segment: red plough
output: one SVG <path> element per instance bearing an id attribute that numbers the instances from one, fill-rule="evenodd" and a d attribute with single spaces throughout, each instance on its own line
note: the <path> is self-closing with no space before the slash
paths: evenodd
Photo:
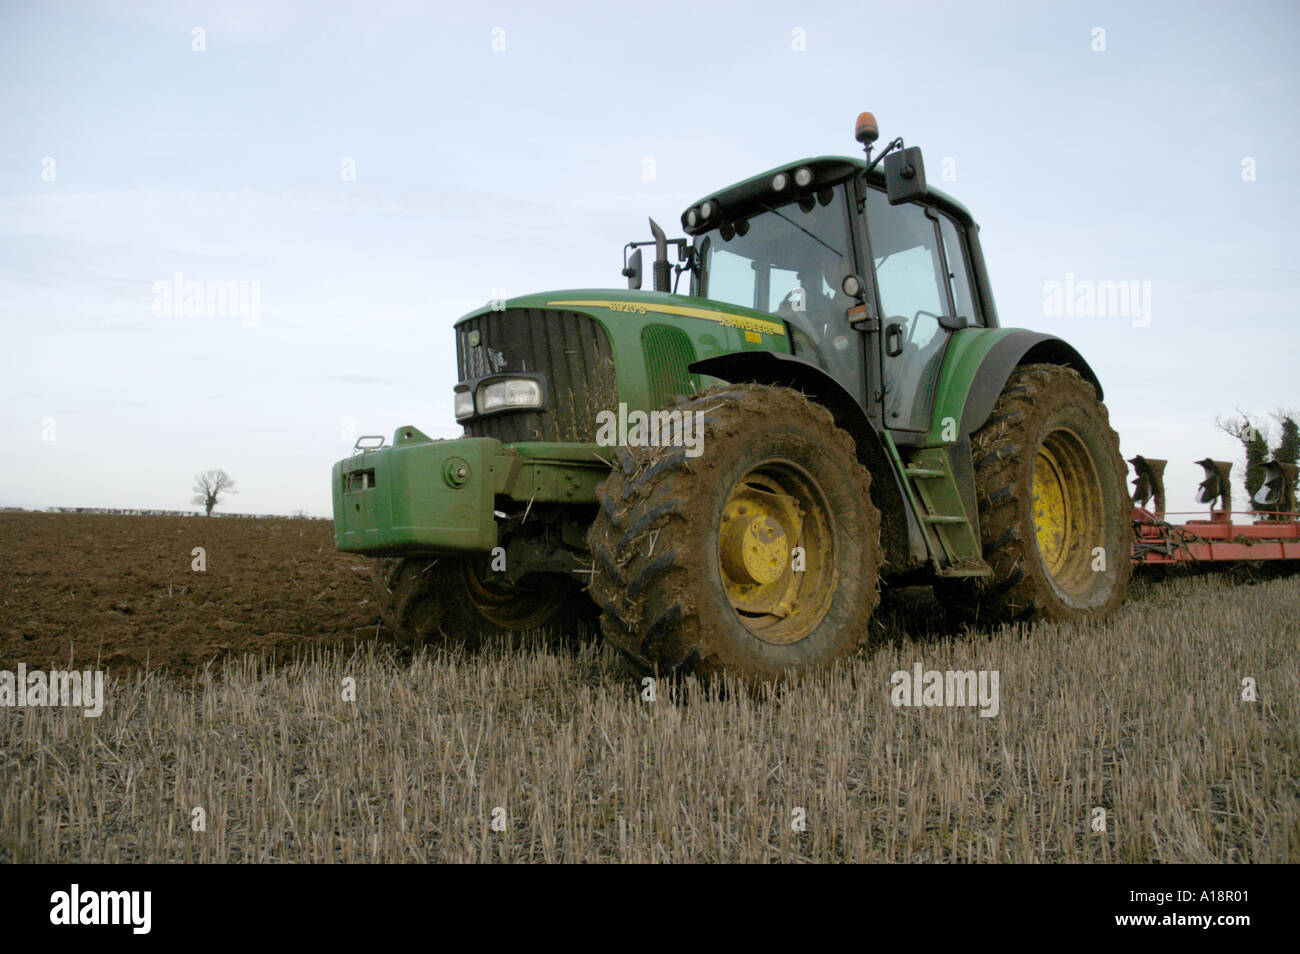
<path id="1" fill-rule="evenodd" d="M 1137 566 L 1184 564 L 1248 564 L 1263 561 L 1300 561 L 1300 516 L 1295 501 L 1297 466 L 1273 460 L 1266 464 L 1264 481 L 1253 502 L 1263 509 L 1236 513 L 1230 510 L 1231 493 L 1229 479 L 1231 463 L 1206 459 L 1198 462 L 1207 474 L 1197 491 L 1197 501 L 1211 505 L 1209 519 L 1186 519 L 1182 522 L 1169 522 L 1169 517 L 1194 518 L 1192 513 L 1165 513 L 1163 475 L 1166 461 L 1137 457 L 1130 459 L 1136 473 L 1132 519 L 1135 533 L 1132 555 Z"/>

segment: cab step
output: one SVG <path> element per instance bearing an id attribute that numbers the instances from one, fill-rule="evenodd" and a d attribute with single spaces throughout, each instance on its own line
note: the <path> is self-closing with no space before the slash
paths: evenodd
<path id="1" fill-rule="evenodd" d="M 890 448 L 900 468 L 907 489 L 925 533 L 935 574 L 944 578 L 967 578 L 992 576 L 992 569 L 982 557 L 982 546 L 976 530 L 968 516 L 945 449 L 940 446 L 910 450 L 906 462 L 890 439 Z"/>

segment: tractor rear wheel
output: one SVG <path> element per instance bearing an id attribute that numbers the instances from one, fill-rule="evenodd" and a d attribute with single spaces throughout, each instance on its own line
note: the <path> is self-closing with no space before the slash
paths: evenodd
<path id="1" fill-rule="evenodd" d="M 878 601 L 880 515 L 870 499 L 870 474 L 858 461 L 852 440 L 824 409 L 791 389 L 743 385 L 713 389 L 673 408 L 684 416 L 670 426 L 680 428 L 687 415 L 700 414 L 698 456 L 687 456 L 688 446 L 673 446 L 674 430 L 655 447 L 618 447 L 613 471 L 596 492 L 601 509 L 587 536 L 594 563 L 591 594 L 602 612 L 602 632 L 641 672 L 716 674 L 725 671 L 750 683 L 774 680 L 788 670 L 817 668 L 849 653 L 868 637 L 868 621 Z"/>
<path id="2" fill-rule="evenodd" d="M 411 648 L 438 642 L 475 645 L 484 638 L 518 633 L 526 630 L 555 626 L 567 627 L 590 615 L 591 602 L 572 579 L 539 574 L 514 585 L 495 578 L 485 560 L 460 557 L 376 559 L 373 574 L 382 620 L 397 642 Z"/>
<path id="3" fill-rule="evenodd" d="M 984 557 L 994 570 L 992 578 L 943 582 L 936 590 L 957 620 L 995 623 L 1023 619 L 1075 620 L 1106 615 L 1124 601 L 1131 572 L 1131 503 L 1126 484 L 1126 468 L 1105 407 L 1097 398 L 1094 387 L 1074 370 L 1056 365 L 1032 364 L 1018 367 L 1008 380 L 988 420 L 971 440 Z"/>

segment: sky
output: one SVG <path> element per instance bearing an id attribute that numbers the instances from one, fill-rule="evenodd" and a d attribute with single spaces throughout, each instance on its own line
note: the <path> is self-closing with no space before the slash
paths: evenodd
<path id="1" fill-rule="evenodd" d="M 453 437 L 454 320 L 496 296 L 576 287 L 619 287 L 622 243 L 649 238 L 648 215 L 676 234 L 682 209 L 703 194 L 801 156 L 860 154 L 851 134 L 859 111 L 875 112 L 884 142 L 896 136 L 923 148 L 929 181 L 962 201 L 976 217 L 1002 324 L 1046 331 L 1072 342 L 1100 376 L 1123 453 L 1168 458 L 1169 510 L 1193 510 L 1201 456 L 1240 461 L 1240 446 L 1214 428 L 1215 416 L 1299 407 L 1296 255 L 1300 9 L 1295 3 L 884 3 L 662 2 L 651 5 L 508 3 L 0 2 L 0 505 L 189 509 L 194 473 L 220 466 L 239 482 L 233 512 L 329 514 L 329 469 L 359 437 L 413 424 L 434 437 Z M 1127 281 L 1139 292 L 1127 314 L 1082 314 L 1053 306 L 1050 288 Z M 196 314 L 166 293 L 177 281 L 244 290 L 243 306 Z"/>

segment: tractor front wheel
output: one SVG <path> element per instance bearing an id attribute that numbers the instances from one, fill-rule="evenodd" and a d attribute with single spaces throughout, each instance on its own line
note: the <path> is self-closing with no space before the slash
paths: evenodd
<path id="1" fill-rule="evenodd" d="M 868 620 L 878 601 L 880 515 L 870 499 L 870 474 L 857 460 L 853 442 L 826 410 L 793 390 L 753 385 L 716 388 L 673 408 L 672 428 L 698 420 L 698 456 L 687 456 L 691 442 L 660 441 L 659 447 L 618 447 L 613 471 L 597 492 L 600 510 L 587 538 L 595 566 L 590 592 L 602 612 L 602 632 L 640 671 L 667 673 L 693 671 L 706 676 L 726 671 L 749 683 L 774 680 L 786 671 L 821 667 L 851 651 L 868 636 Z"/>
<path id="2" fill-rule="evenodd" d="M 474 645 L 486 637 L 502 636 L 545 627 L 568 627 L 590 614 L 591 602 L 572 579 L 539 574 L 513 585 L 500 579 L 488 569 L 487 560 L 459 557 L 417 558 L 381 558 L 375 562 L 373 573 L 382 620 L 398 643 L 411 648 L 438 642 Z"/>

